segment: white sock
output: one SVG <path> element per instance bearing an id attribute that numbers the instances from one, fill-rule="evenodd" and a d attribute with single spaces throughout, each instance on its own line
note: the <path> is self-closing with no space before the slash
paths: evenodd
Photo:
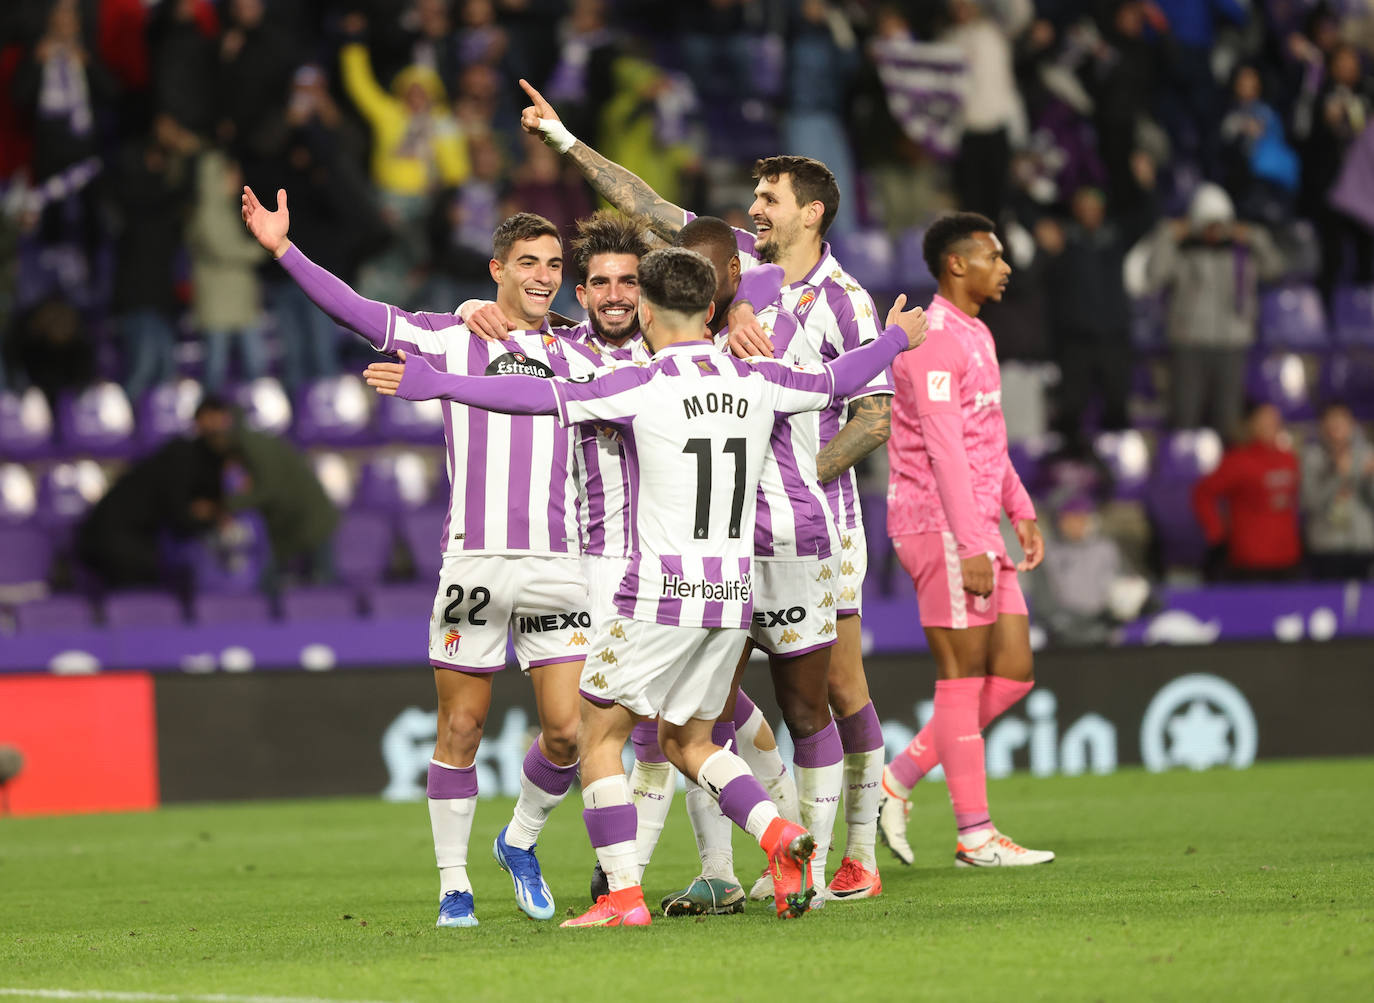
<path id="1" fill-rule="evenodd" d="M 748 765 L 740 756 L 726 749 L 720 749 L 704 762 L 698 772 L 697 783 L 718 802 L 720 794 L 732 780 L 752 775 Z M 767 798 L 765 789 L 765 796 L 753 805 L 749 812 L 743 828 L 756 839 L 761 839 L 764 831 L 773 818 L 779 817 L 777 806 Z"/>
<path id="2" fill-rule="evenodd" d="M 466 869 L 468 847 L 475 809 L 476 797 L 451 799 L 428 799 L 428 804 L 437 863 L 440 873 L 440 901 L 449 891 L 470 892 L 471 888 Z"/>
<path id="3" fill-rule="evenodd" d="M 635 840 L 625 840 L 595 848 L 598 859 L 606 876 L 610 890 L 616 891 L 636 885 L 639 873 Z M 584 806 L 588 809 L 604 808 L 632 804 L 628 781 L 624 774 L 617 774 L 596 781 L 583 788 Z"/>
<path id="4" fill-rule="evenodd" d="M 847 843 L 845 856 L 854 859 L 870 870 L 876 869 L 875 847 L 877 814 L 884 768 L 884 749 L 877 749 L 865 752 L 844 754 L 843 761 L 845 800 L 845 819 L 847 827 Z"/>
<path id="5" fill-rule="evenodd" d="M 522 768 L 520 781 L 521 791 L 513 812 L 511 822 L 507 825 L 505 841 L 512 847 L 528 850 L 535 845 L 550 814 L 566 798 L 566 790 L 558 795 L 546 790 L 528 776 Z"/>
<path id="6" fill-rule="evenodd" d="M 651 858 L 665 824 L 676 786 L 676 769 L 669 763 L 644 763 L 636 760 L 629 782 L 637 814 L 636 855 L 641 877 Z"/>
<path id="7" fill-rule="evenodd" d="M 800 804 L 801 824 L 815 837 L 816 849 L 811 864 L 813 881 L 817 888 L 824 887 L 827 857 L 839 804 L 839 797 L 843 782 L 843 761 L 826 766 L 813 768 L 794 767 L 797 777 L 797 790 Z"/>
<path id="8" fill-rule="evenodd" d="M 795 822 L 800 821 L 800 816 L 797 789 L 792 777 L 788 772 L 775 745 L 772 749 L 764 750 L 757 747 L 755 741 L 764 723 L 763 713 L 756 706 L 745 724 L 736 728 L 738 752 L 764 787 L 784 818 Z"/>
<path id="9" fill-rule="evenodd" d="M 710 878 L 733 879 L 732 832 L 732 823 L 721 811 L 717 802 L 707 791 L 689 781 L 686 794 L 686 808 L 695 836 L 701 862 L 701 875 Z"/>

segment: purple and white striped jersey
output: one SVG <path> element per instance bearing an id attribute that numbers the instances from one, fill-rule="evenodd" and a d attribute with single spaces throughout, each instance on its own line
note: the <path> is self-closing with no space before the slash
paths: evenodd
<path id="1" fill-rule="evenodd" d="M 819 262 L 805 277 L 782 288 L 779 301 L 781 306 L 796 316 L 810 336 L 818 339 L 823 359 L 828 362 L 878 337 L 882 330 L 872 298 L 851 275 L 845 271 L 831 253 L 829 242 L 823 242 Z M 839 529 L 853 529 L 861 521 L 856 474 L 852 468 L 823 487 Z M 890 372 L 884 372 L 875 377 L 868 385 L 845 401 L 837 401 L 820 416 L 820 444 L 822 449 L 847 422 L 848 401 L 867 396 L 894 393 L 894 386 Z M 736 241 L 742 269 L 746 270 L 761 263 L 756 250 L 757 235 L 735 227 Z M 685 212 L 685 223 L 695 218 L 693 213 Z"/>
<path id="2" fill-rule="evenodd" d="M 621 432 L 629 464 L 629 506 L 632 518 L 631 557 L 614 599 L 619 614 L 632 619 L 684 626 L 745 628 L 751 623 L 753 603 L 752 558 L 758 484 L 777 415 L 824 409 L 832 400 L 835 376 L 825 367 L 803 370 L 779 362 L 756 360 L 751 365 L 721 353 L 706 340 L 664 347 L 649 363 L 623 365 L 589 379 L 552 382 L 562 423 L 609 424 Z"/>
<path id="3" fill-rule="evenodd" d="M 839 551 L 840 537 L 823 487 L 818 480 L 816 457 L 819 451 L 819 413 L 812 411 L 777 417 L 758 486 L 754 556 L 778 558 L 827 557 Z M 815 333 L 806 331 L 795 316 L 774 304 L 756 312 L 757 320 L 774 344 L 776 358 L 791 366 L 816 367 L 823 361 Z M 717 336 L 717 346 L 727 352 L 728 328 Z"/>
<path id="4" fill-rule="evenodd" d="M 443 552 L 577 556 L 579 549 L 576 482 L 573 473 L 573 434 L 551 417 L 499 414 L 445 400 L 444 422 L 451 500 L 444 524 Z M 430 313 L 411 314 L 390 306 L 384 352 L 400 350 L 422 356 L 437 370 L 474 376 L 514 374 L 547 378 L 590 375 L 596 364 L 547 331 L 514 331 L 504 341 L 485 341 L 470 334 L 458 316 Z"/>
<path id="5" fill-rule="evenodd" d="M 626 558 L 631 554 L 632 531 L 629 510 L 629 461 L 620 431 L 611 425 L 582 424 L 577 428 L 576 458 L 582 550 L 587 555 Z M 647 363 L 653 356 L 639 331 L 620 348 L 606 342 L 585 321 L 574 328 L 556 329 L 556 333 L 580 346 L 599 365 L 608 366 L 636 362 Z"/>

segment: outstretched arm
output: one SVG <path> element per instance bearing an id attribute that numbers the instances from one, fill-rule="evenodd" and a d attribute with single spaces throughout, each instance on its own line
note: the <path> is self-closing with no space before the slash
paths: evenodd
<path id="1" fill-rule="evenodd" d="M 515 375 L 469 376 L 439 372 L 421 356 L 409 356 L 403 350 L 397 354 L 401 363 L 372 363 L 364 374 L 367 383 L 383 395 L 392 395 L 411 400 L 447 399 L 498 413 L 530 415 L 555 415 L 558 408 L 552 382 L 538 377 Z"/>
<path id="2" fill-rule="evenodd" d="M 574 137 L 562 123 L 554 109 L 532 85 L 522 78 L 519 83 L 533 103 L 522 111 L 521 124 L 525 131 L 538 136 L 548 145 L 572 160 L 596 192 L 624 214 L 647 218 L 654 233 L 671 242 L 684 225 L 685 216 L 683 209 L 663 199 L 638 176 L 601 155 Z"/>

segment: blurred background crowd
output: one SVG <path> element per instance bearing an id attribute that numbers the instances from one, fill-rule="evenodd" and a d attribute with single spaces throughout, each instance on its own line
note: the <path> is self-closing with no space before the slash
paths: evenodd
<path id="1" fill-rule="evenodd" d="M 313 308 L 242 228 L 237 193 L 246 182 L 270 205 L 277 188 L 289 190 L 293 239 L 314 259 L 368 296 L 412 308 L 444 310 L 487 290 L 491 230 L 510 211 L 538 211 L 567 231 L 596 201 L 573 168 L 519 129 L 520 76 L 540 86 L 575 134 L 644 178 L 666 199 L 746 226 L 753 159 L 782 151 L 819 157 L 836 172 L 843 200 L 829 239 L 838 258 L 884 307 L 900 291 L 924 303 L 935 287 L 918 253 L 924 225 L 954 206 L 997 219 L 1015 271 L 1006 299 L 984 313 L 998 341 L 1012 454 L 1055 540 L 1032 597 L 1054 635 L 1098 640 L 1147 601 L 1150 581 L 1367 577 L 1374 565 L 1374 455 L 1361 424 L 1374 417 L 1374 4 L 1366 0 L 712 0 L 686 4 L 623 0 L 9 0 L 0 11 L 0 541 L 7 554 L 0 605 L 16 610 L 45 593 L 170 585 L 181 595 L 255 593 L 337 581 L 364 592 L 378 582 L 432 581 L 445 491 L 437 410 L 373 397 L 357 381 L 366 348 Z M 884 533 L 885 463 L 875 454 L 864 474 L 876 589 L 895 582 Z M 555 309 L 579 317 L 570 274 Z"/>

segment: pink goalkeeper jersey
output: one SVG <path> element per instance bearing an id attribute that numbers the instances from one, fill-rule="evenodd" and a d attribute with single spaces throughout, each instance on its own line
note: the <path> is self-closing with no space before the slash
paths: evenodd
<path id="1" fill-rule="evenodd" d="M 1000 373 L 993 339 L 987 326 L 937 295 L 928 309 L 929 331 L 924 345 L 899 357 L 893 367 L 895 388 L 889 453 L 888 528 L 890 536 L 934 532 L 954 532 L 962 558 L 986 551 L 1006 555 L 998 525 L 1004 508 L 1013 519 L 1036 517 L 1028 497 L 1008 457 L 1006 428 L 1001 405 Z"/>

